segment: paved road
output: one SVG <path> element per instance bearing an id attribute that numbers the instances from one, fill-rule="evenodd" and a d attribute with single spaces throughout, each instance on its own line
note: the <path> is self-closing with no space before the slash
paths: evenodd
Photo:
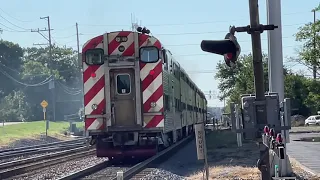
<path id="1" fill-rule="evenodd" d="M 320 142 L 313 142 L 295 141 L 293 140 L 297 140 L 303 137 L 320 137 L 320 133 L 304 133 L 302 134 L 290 134 L 290 142 L 287 146 L 287 154 L 295 159 L 300 163 L 308 168 L 312 171 L 317 174 L 320 174 Z"/>
<path id="2" fill-rule="evenodd" d="M 10 125 L 19 124 L 20 123 L 24 123 L 22 122 L 8 122 L 4 124 L 5 126 Z M 0 122 L 0 126 L 3 126 L 3 124 L 4 123 Z"/>

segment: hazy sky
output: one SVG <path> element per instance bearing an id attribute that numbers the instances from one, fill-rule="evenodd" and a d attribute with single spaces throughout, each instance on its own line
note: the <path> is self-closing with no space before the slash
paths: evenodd
<path id="1" fill-rule="evenodd" d="M 31 32 L 27 29 L 46 28 L 48 23 L 44 20 L 40 20 L 40 17 L 46 16 L 50 16 L 53 40 L 56 44 L 76 48 L 76 34 L 75 23 L 79 23 L 80 45 L 89 39 L 93 37 L 108 31 L 125 30 L 130 30 L 131 26 L 131 14 L 134 14 L 135 18 L 145 26 L 151 30 L 152 34 L 159 38 L 164 45 L 174 54 L 176 58 L 193 79 L 200 88 L 206 93 L 210 90 L 219 93 L 217 87 L 218 83 L 214 78 L 216 63 L 222 60 L 222 56 L 210 54 L 201 51 L 199 43 L 204 39 L 223 39 L 229 28 L 229 25 L 244 26 L 249 24 L 249 15 L 248 0 L 199 0 L 195 1 L 177 0 L 147 1 L 139 1 L 125 0 L 121 1 L 99 0 L 92 1 L 76 0 L 47 0 L 46 3 L 40 0 L 24 1 L 13 0 L 1 2 L 0 19 L 0 28 L 4 29 L 0 36 L 2 39 L 12 41 L 19 44 L 24 47 L 29 46 L 33 46 L 33 43 L 47 43 L 45 39 L 37 33 Z M 283 50 L 284 54 L 284 58 L 288 56 L 295 56 L 295 49 L 299 47 L 299 43 L 295 42 L 293 35 L 297 30 L 298 27 L 313 20 L 313 15 L 310 10 L 318 5 L 319 0 L 282 0 Z M 242 48 L 242 54 L 247 53 L 251 51 L 250 35 L 241 32 L 237 37 Z M 260 1 L 260 22 L 266 24 L 266 1 Z M 262 38 L 262 46 L 264 51 L 267 51 L 267 33 L 263 33 Z M 223 103 L 217 99 L 210 99 L 209 105 L 222 107 Z M 297 70 L 303 67 L 299 65 L 286 63 L 286 59 L 284 59 L 284 63 Z"/>

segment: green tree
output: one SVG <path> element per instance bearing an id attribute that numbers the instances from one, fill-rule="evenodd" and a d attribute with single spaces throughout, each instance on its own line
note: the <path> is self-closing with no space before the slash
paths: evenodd
<path id="1" fill-rule="evenodd" d="M 20 76 L 19 71 L 20 73 L 23 54 L 23 50 L 19 45 L 8 41 L 0 40 L 0 82 L 4 85 L 0 86 L 0 99 L 7 95 L 13 90 L 17 88 L 15 83 L 12 79 Z"/>
<path id="2" fill-rule="evenodd" d="M 225 65 L 225 63 L 220 61 L 217 65 L 217 72 L 215 76 L 219 81 L 218 87 L 222 95 L 219 100 L 226 98 L 230 101 L 236 102 L 240 103 L 240 94 L 250 94 L 254 93 L 254 79 L 252 59 L 252 54 L 245 54 L 240 56 L 237 62 L 237 66 L 234 68 L 230 68 Z M 263 54 L 264 77 L 265 86 L 265 90 L 268 91 L 268 84 L 267 55 Z"/>
<path id="3" fill-rule="evenodd" d="M 0 103 L 0 115 L 1 119 L 7 121 L 5 122 L 18 121 L 23 121 L 28 120 L 29 116 L 28 117 L 29 111 L 29 105 L 25 100 L 26 97 L 22 91 L 16 91 L 14 90 L 13 92 L 3 98 Z"/>
<path id="4" fill-rule="evenodd" d="M 291 59 L 300 63 L 304 65 L 310 69 L 312 69 L 312 66 L 315 65 L 319 68 L 320 66 L 320 60 L 319 62 L 320 56 L 320 33 L 319 35 L 320 29 L 320 20 L 316 20 L 314 23 L 309 22 L 303 26 L 299 27 L 298 32 L 294 35 L 297 42 L 303 42 L 303 44 L 302 48 L 298 50 L 298 57 L 294 58 L 291 58 Z M 312 11 L 319 11 L 320 9 L 320 3 L 319 6 L 313 9 Z M 317 74 L 320 75 L 320 73 L 318 70 Z"/>
<path id="5" fill-rule="evenodd" d="M 305 101 L 307 98 L 309 93 L 308 86 L 309 80 L 303 76 L 290 72 L 285 76 L 284 83 L 285 93 L 285 97 L 292 99 L 292 105 L 293 109 L 297 109 L 292 113 L 294 113 L 306 116 L 310 114 L 310 110 L 308 106 L 306 105 Z"/>
<path id="6" fill-rule="evenodd" d="M 218 89 L 222 92 L 223 96 L 219 98 L 227 98 L 227 105 L 226 109 L 228 113 L 229 107 L 229 103 L 232 102 L 240 103 L 240 98 L 241 94 L 254 94 L 254 79 L 252 61 L 252 54 L 240 56 L 238 60 L 237 65 L 234 69 L 228 67 L 222 62 L 218 63 L 217 68 L 217 72 L 215 77 L 219 79 L 219 84 Z M 293 101 L 293 108 L 297 110 L 293 113 L 304 115 L 308 115 L 313 112 L 314 112 L 319 103 L 313 102 L 318 98 L 317 94 L 319 94 L 318 89 L 320 86 L 319 82 L 312 82 L 311 80 L 299 75 L 292 73 L 291 71 L 284 67 L 284 73 L 285 97 L 291 98 Z M 267 55 L 264 53 L 263 58 L 264 74 L 265 86 L 265 90 L 268 91 L 268 68 Z"/>
<path id="7" fill-rule="evenodd" d="M 70 94 L 74 94 L 80 90 L 71 89 L 72 87 L 78 89 L 81 87 L 80 76 L 81 75 L 79 70 L 77 58 L 77 53 L 73 49 L 69 48 L 63 48 L 53 45 L 52 54 L 52 61 L 50 61 L 49 54 L 49 48 L 36 48 L 34 47 L 25 49 L 24 63 L 23 65 L 22 78 L 26 81 L 33 84 L 41 82 L 49 78 L 52 74 L 55 79 L 55 101 L 58 101 L 62 99 L 67 102 L 68 100 L 72 99 Z M 45 82 L 32 87 L 26 87 L 24 91 L 27 97 L 27 101 L 31 104 L 33 119 L 38 119 L 42 117 L 42 110 L 39 104 L 44 99 L 49 102 L 48 110 L 47 108 L 48 116 L 53 110 L 53 101 L 52 90 L 49 90 L 49 85 L 48 81 Z M 61 104 L 63 103 L 58 103 L 60 104 L 56 104 L 56 111 L 62 118 L 64 113 L 58 108 L 68 109 Z M 75 99 L 80 99 L 82 96 L 78 93 L 75 94 L 79 94 Z"/>
<path id="8" fill-rule="evenodd" d="M 79 83 L 80 72 L 79 70 L 77 58 L 77 53 L 71 48 L 63 48 L 53 45 L 52 52 L 52 61 L 50 61 L 49 54 L 49 47 L 43 48 L 36 48 L 34 47 L 25 49 L 24 61 L 23 78 L 32 78 L 40 76 L 48 76 L 52 73 L 56 79 L 61 79 L 67 82 L 75 83 Z"/>

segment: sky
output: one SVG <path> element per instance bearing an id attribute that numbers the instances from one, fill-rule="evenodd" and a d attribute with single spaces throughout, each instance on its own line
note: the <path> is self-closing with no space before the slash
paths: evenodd
<path id="1" fill-rule="evenodd" d="M 201 90 L 205 93 L 211 92 L 216 95 L 208 99 L 208 106 L 224 106 L 216 97 L 219 93 L 218 82 L 214 77 L 216 70 L 216 64 L 224 57 L 203 52 L 200 47 L 201 40 L 223 39 L 228 30 L 230 25 L 245 26 L 249 24 L 249 11 L 248 0 L 199 0 L 195 1 L 177 0 L 145 1 L 121 0 L 97 0 L 93 1 L 75 0 L 47 0 L 45 4 L 42 0 L 24 1 L 13 0 L 1 2 L 0 13 L 0 27 L 3 31 L 0 38 L 17 43 L 23 47 L 32 47 L 36 43 L 47 43 L 46 39 L 36 32 L 30 32 L 30 29 L 43 29 L 47 27 L 47 21 L 39 18 L 49 16 L 52 32 L 52 41 L 58 45 L 77 48 L 76 29 L 75 24 L 78 23 L 80 44 L 81 45 L 91 38 L 109 31 L 131 30 L 132 16 L 140 24 L 147 27 L 173 54 L 175 58 L 188 73 Z M 282 37 L 284 64 L 296 71 L 306 69 L 301 65 L 287 62 L 286 58 L 296 56 L 296 50 L 302 44 L 295 41 L 294 35 L 299 27 L 314 20 L 311 10 L 319 4 L 319 0 L 281 0 L 282 20 Z M 251 36 L 246 33 L 236 33 L 241 49 L 241 54 L 251 53 Z M 259 0 L 260 24 L 267 24 L 266 1 Z M 267 32 L 261 34 L 263 51 L 267 53 Z M 305 74 L 311 74 L 307 70 Z"/>

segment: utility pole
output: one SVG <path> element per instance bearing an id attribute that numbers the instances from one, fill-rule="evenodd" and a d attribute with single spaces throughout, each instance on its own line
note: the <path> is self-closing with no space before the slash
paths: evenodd
<path id="1" fill-rule="evenodd" d="M 280 103 L 284 101 L 284 89 L 283 66 L 283 54 L 282 39 L 281 16 L 281 1 L 277 0 L 267 0 L 267 23 L 276 25 L 278 28 L 272 31 L 267 31 L 268 37 L 268 64 L 269 70 L 268 74 L 269 78 L 269 92 L 277 92 L 279 96 L 279 101 Z M 289 158 L 286 155 L 286 148 L 284 149 L 285 156 L 283 160 L 280 160 L 280 167 L 281 167 L 280 171 L 282 176 L 286 176 L 291 175 L 292 171 Z M 286 143 L 289 143 L 289 130 L 280 130 L 283 135 L 284 139 L 283 143 L 285 147 L 286 147 Z M 287 121 L 283 121 L 279 118 L 281 126 L 288 126 Z M 271 170 L 272 168 L 273 162 L 271 165 Z"/>
<path id="2" fill-rule="evenodd" d="M 83 71 L 82 67 L 82 63 L 80 53 L 79 35 L 78 24 L 77 22 L 76 24 L 76 28 L 77 44 L 77 57 L 79 68 L 81 80 L 80 78 L 81 83 L 83 80 L 83 75 L 82 71 Z M 81 108 L 82 110 L 80 111 L 81 113 L 81 117 L 83 113 L 82 112 L 84 112 L 84 100 L 85 99 L 81 98 Z M 83 86 L 81 89 L 83 95 L 84 91 Z"/>
<path id="3" fill-rule="evenodd" d="M 261 36 L 259 31 L 252 31 L 251 34 L 252 43 L 253 61 L 254 75 L 255 93 L 256 101 L 265 102 L 265 92 L 264 75 L 262 59 Z M 262 138 L 258 138 L 259 139 L 258 144 L 259 142 L 260 158 L 261 166 L 260 170 L 262 174 L 262 180 L 271 180 L 270 173 L 269 150 L 262 142 Z M 257 28 L 260 26 L 259 17 L 259 13 L 258 0 L 249 0 L 250 22 L 250 28 Z M 257 117 L 258 125 L 268 125 L 267 118 L 266 106 L 263 102 L 261 106 L 256 106 L 257 111 L 256 112 Z M 257 133 L 259 137 L 261 137 L 261 133 Z M 262 127 L 259 127 L 259 132 L 261 132 L 260 129 Z"/>
<path id="4" fill-rule="evenodd" d="M 317 58 L 318 57 L 314 56 L 313 71 L 313 79 L 316 80 L 317 76 L 317 62 L 316 64 L 317 60 Z M 313 30 L 313 35 L 314 33 L 313 42 L 313 47 L 315 51 L 316 48 L 316 31 L 314 27 Z M 312 10 L 313 14 L 313 23 L 315 26 L 316 20 L 316 9 L 314 9 Z"/>
<path id="5" fill-rule="evenodd" d="M 52 98 L 53 116 L 53 121 L 57 120 L 56 119 L 56 107 L 55 90 L 55 78 L 53 72 L 53 67 L 52 50 L 52 45 L 51 34 L 51 30 L 53 30 L 50 26 L 50 20 L 49 16 L 45 16 L 47 17 L 40 17 L 40 19 L 46 19 L 47 21 L 48 30 L 47 28 L 43 29 L 31 30 L 31 32 L 37 32 L 49 42 L 49 56 L 50 68 L 49 66 L 51 77 L 52 75 L 52 80 L 49 84 L 49 89 L 52 89 Z M 48 38 L 41 33 L 43 31 L 48 31 Z M 46 44 L 33 44 L 36 45 L 48 45 Z"/>

